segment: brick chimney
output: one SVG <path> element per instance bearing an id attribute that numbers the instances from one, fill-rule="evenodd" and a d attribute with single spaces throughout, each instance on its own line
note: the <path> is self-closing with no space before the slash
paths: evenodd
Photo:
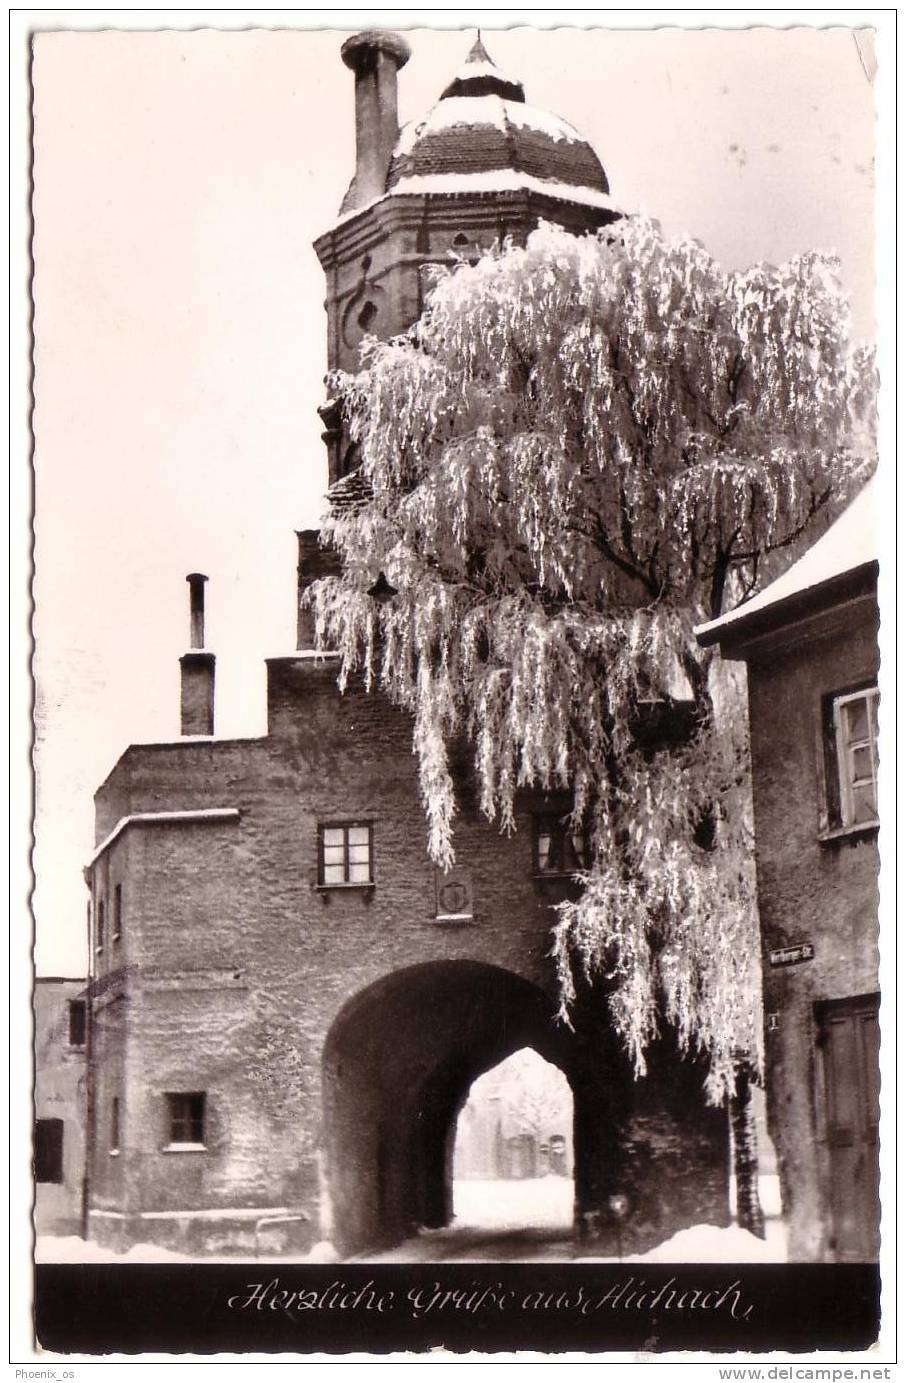
<path id="1" fill-rule="evenodd" d="M 215 654 L 204 651 L 205 633 L 205 597 L 204 586 L 208 578 L 202 573 L 191 573 L 186 577 L 190 590 L 190 651 L 180 658 L 181 680 L 181 734 L 185 736 L 198 735 L 211 736 L 214 732 Z"/>
<path id="2" fill-rule="evenodd" d="M 310 610 L 302 608 L 301 599 L 306 590 L 317 580 L 323 577 L 340 574 L 341 566 L 339 556 L 335 550 L 320 546 L 318 529 L 297 531 L 298 551 L 297 650 L 310 650 L 314 648 L 314 616 Z"/>
<path id="3" fill-rule="evenodd" d="M 355 72 L 356 172 L 342 206 L 343 212 L 363 207 L 384 193 L 391 156 L 399 134 L 397 98 L 397 72 L 409 59 L 411 48 L 401 36 L 387 31 L 371 30 L 353 35 L 344 42 L 341 49 L 342 61 Z"/>

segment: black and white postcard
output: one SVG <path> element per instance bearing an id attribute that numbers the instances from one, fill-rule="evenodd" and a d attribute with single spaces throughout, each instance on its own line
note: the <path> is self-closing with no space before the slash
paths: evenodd
<path id="1" fill-rule="evenodd" d="M 445 12 L 174 12 L 20 12 L 22 128 L 28 143 L 28 416 L 15 466 L 32 475 L 33 891 L 13 920 L 23 951 L 18 1053 L 24 1097 L 19 1272 L 34 1272 L 34 1336 L 20 1362 L 163 1359 L 592 1358 L 658 1368 L 691 1360 L 832 1361 L 855 1377 L 888 1377 L 894 1356 L 892 765 L 893 629 L 892 402 L 883 334 L 892 263 L 875 186 L 889 156 L 894 27 L 890 12 Z"/>

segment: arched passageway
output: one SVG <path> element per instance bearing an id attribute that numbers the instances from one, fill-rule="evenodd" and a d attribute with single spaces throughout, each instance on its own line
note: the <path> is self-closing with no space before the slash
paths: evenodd
<path id="1" fill-rule="evenodd" d="M 343 1252 L 394 1241 L 422 1226 L 436 1227 L 449 1223 L 452 1215 L 452 1161 L 457 1117 L 475 1078 L 527 1045 L 564 1070 L 569 1064 L 568 1032 L 556 1023 L 552 1001 L 538 988 L 502 968 L 466 961 L 451 961 L 414 966 L 384 978 L 347 1003 L 332 1026 L 324 1051 L 323 1077 L 326 1163 L 335 1238 Z"/>
<path id="2" fill-rule="evenodd" d="M 420 1229 L 447 1226 L 453 1215 L 453 1161 L 457 1122 L 474 1080 L 526 1047 L 561 1070 L 572 1091 L 576 1232 L 606 1250 L 619 1240 L 625 1251 L 648 1247 L 678 1229 L 700 1222 L 726 1223 L 729 1215 L 726 1112 L 705 1107 L 700 1073 L 665 1040 L 652 1054 L 648 1078 L 636 1081 L 599 1001 L 572 1031 L 556 1021 L 554 1003 L 541 989 L 508 970 L 484 963 L 458 960 L 413 965 L 384 977 L 351 999 L 341 1010 L 328 1033 L 323 1056 L 323 1145 L 333 1241 L 345 1256 L 402 1241 Z M 626 1204 L 627 1223 L 615 1223 L 613 1206 Z"/>

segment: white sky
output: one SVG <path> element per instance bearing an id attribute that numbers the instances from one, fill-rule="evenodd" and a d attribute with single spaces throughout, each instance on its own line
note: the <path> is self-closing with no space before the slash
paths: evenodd
<path id="1" fill-rule="evenodd" d="M 327 473 L 317 414 L 325 365 L 324 281 L 310 242 L 332 222 L 353 170 L 352 74 L 340 63 L 338 31 L 39 33 L 35 46 L 35 239 L 37 768 L 36 910 L 39 973 L 83 971 L 85 894 L 80 872 L 93 844 L 92 793 L 129 742 L 173 739 L 178 733 L 178 661 L 188 637 L 186 571 L 208 573 L 208 644 L 218 655 L 217 731 L 227 736 L 264 730 L 264 658 L 295 646 L 295 528 L 316 525 Z M 668 232 L 690 231 L 729 267 L 821 247 L 839 252 L 860 339 L 873 334 L 873 46 L 870 32 L 842 30 L 634 31 L 483 29 L 491 57 L 524 82 L 528 100 L 572 122 L 597 149 L 619 204 L 655 214 Z M 424 114 L 468 51 L 474 33 L 413 30 L 411 61 L 401 74 L 401 120 Z"/>

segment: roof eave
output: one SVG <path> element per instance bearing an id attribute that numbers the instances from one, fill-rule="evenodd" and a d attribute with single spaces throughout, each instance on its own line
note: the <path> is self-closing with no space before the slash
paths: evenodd
<path id="1" fill-rule="evenodd" d="M 879 566 L 877 559 L 872 559 L 815 585 L 796 592 L 767 606 L 762 606 L 747 613 L 744 607 L 698 627 L 694 631 L 699 645 L 703 647 L 719 645 L 723 657 L 745 659 L 747 646 L 754 640 L 856 596 L 872 593 L 876 588 Z"/>

